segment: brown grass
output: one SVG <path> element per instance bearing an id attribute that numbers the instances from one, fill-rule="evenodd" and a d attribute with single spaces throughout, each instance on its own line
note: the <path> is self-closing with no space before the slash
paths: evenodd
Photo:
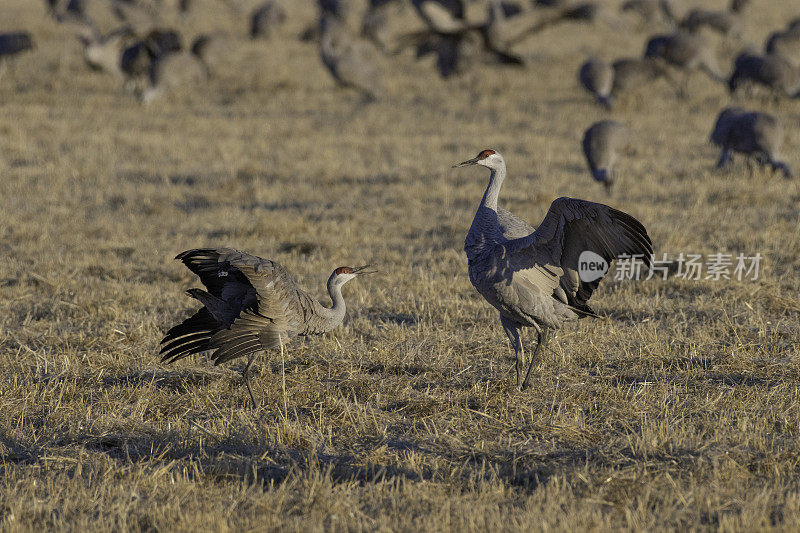
<path id="1" fill-rule="evenodd" d="M 612 115 L 636 131 L 637 151 L 619 164 L 622 183 L 611 200 L 589 179 L 578 144 L 585 127 L 605 115 L 575 84 L 577 67 L 589 52 L 609 58 L 640 53 L 647 35 L 570 24 L 532 38 L 522 48 L 535 59 L 526 71 L 481 64 L 449 82 L 433 75 L 432 63 L 404 55 L 385 62 L 386 98 L 363 109 L 356 94 L 337 88 L 320 65 L 315 47 L 295 38 L 314 13 L 311 4 L 299 6 L 278 40 L 267 43 L 233 39 L 233 62 L 206 86 L 142 107 L 109 77 L 87 71 L 72 33 L 43 17 L 42 1 L 6 0 L 0 30 L 30 29 L 39 47 L 12 64 L 0 80 L 0 233 L 0 523 L 5 530 L 379 529 L 383 530 L 790 529 L 800 528 L 800 362 L 798 331 L 800 249 L 797 184 L 737 162 L 729 173 L 712 169 L 717 153 L 706 141 L 717 111 L 731 99 L 702 74 L 692 78 L 692 98 L 681 101 L 663 84 L 626 100 Z M 487 177 L 480 171 L 448 168 L 490 146 L 503 152 L 510 167 L 502 203 L 535 223 L 555 197 L 566 195 L 612 203 L 645 223 L 658 253 L 761 252 L 767 259 L 758 282 L 665 281 L 604 282 L 592 303 L 612 319 L 588 321 L 559 334 L 539 363 L 533 392 L 515 392 L 509 349 L 495 313 L 467 281 L 462 242 Z M 335 265 L 376 263 L 382 273 L 347 285 L 349 312 L 345 325 L 328 336 L 291 344 L 285 357 L 288 411 L 284 412 L 279 355 L 261 361 L 254 383 L 264 405 L 253 413 L 238 373 L 243 361 L 219 369 L 200 356 L 167 367 L 158 362 L 158 343 L 167 327 L 187 316 L 195 303 L 182 293 L 198 282 L 171 257 L 196 246 L 231 246 L 278 260 L 295 273 L 301 285 L 323 298 L 323 283 Z M 743 105 L 772 111 L 787 125 L 786 158 L 798 168 L 800 103 L 738 98 Z M 792 12 L 790 2 L 754 0 L 747 38 L 757 43 Z M 242 36 L 244 18 L 197 15 L 192 27 L 215 27 Z"/>

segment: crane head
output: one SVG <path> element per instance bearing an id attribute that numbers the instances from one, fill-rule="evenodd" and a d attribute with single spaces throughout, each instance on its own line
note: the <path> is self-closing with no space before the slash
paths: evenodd
<path id="1" fill-rule="evenodd" d="M 453 166 L 452 168 L 457 168 L 466 166 L 477 165 L 485 166 L 489 168 L 496 168 L 501 165 L 504 165 L 504 161 L 501 155 L 493 149 L 485 149 L 479 153 L 476 157 Z"/>
<path id="2" fill-rule="evenodd" d="M 332 273 L 330 281 L 333 281 L 338 284 L 343 284 L 351 280 L 360 275 L 377 272 L 373 269 L 371 269 L 371 264 L 358 267 L 352 267 L 344 266 L 336 268 Z"/>

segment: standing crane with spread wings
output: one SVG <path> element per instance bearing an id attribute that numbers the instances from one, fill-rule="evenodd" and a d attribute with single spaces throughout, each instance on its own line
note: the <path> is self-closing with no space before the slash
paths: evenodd
<path id="1" fill-rule="evenodd" d="M 344 284 L 362 274 L 371 272 L 368 266 L 356 267 L 340 267 L 334 270 L 327 282 L 327 288 L 333 305 L 327 308 L 300 288 L 286 269 L 279 263 L 232 249 L 194 249 L 183 252 L 176 257 L 198 276 L 207 290 L 194 288 L 186 292 L 204 305 L 193 315 L 169 330 L 161 343 L 162 361 L 171 363 L 192 354 L 213 350 L 211 357 L 217 366 L 243 356 L 249 357 L 242 374 L 254 407 L 258 406 L 250 384 L 249 369 L 256 355 L 269 350 L 280 348 L 294 337 L 325 333 L 339 326 L 343 321 L 346 311 L 342 290 Z"/>
<path id="2" fill-rule="evenodd" d="M 549 329 L 560 329 L 564 324 L 586 316 L 597 316 L 587 302 L 603 277 L 584 282 L 579 273 L 579 258 L 585 251 L 600 256 L 607 264 L 623 255 L 638 257 L 649 267 L 652 259 L 652 243 L 643 225 L 633 217 L 603 204 L 563 197 L 552 203 L 543 221 L 536 230 L 509 212 L 498 207 L 498 197 L 506 172 L 505 160 L 495 151 L 488 148 L 475 157 L 456 166 L 482 165 L 490 170 L 490 180 L 465 241 L 470 281 L 481 295 L 500 312 L 501 323 L 516 354 L 517 387 L 523 390 L 530 386 L 531 371 L 538 352 L 547 343 Z M 520 337 L 522 327 L 533 327 L 537 331 L 538 343 L 523 378 L 525 356 Z"/>

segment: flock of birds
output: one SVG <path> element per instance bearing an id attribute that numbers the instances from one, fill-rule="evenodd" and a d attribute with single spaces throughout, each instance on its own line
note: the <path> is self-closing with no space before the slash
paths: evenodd
<path id="1" fill-rule="evenodd" d="M 567 22 L 629 28 L 633 19 L 638 29 L 658 27 L 660 31 L 646 40 L 643 53 L 608 61 L 599 57 L 586 58 L 577 75 L 579 84 L 604 108 L 611 111 L 621 97 L 661 79 L 672 86 L 679 98 L 688 98 L 690 76 L 699 70 L 731 91 L 762 91 L 771 98 L 800 98 L 800 17 L 770 34 L 762 51 L 743 40 L 750 0 L 732 0 L 726 10 L 690 9 L 681 16 L 671 0 L 626 0 L 616 12 L 599 0 L 368 0 L 361 14 L 347 0 L 318 0 L 318 16 L 298 38 L 317 44 L 321 62 L 338 84 L 362 94 L 365 105 L 384 96 L 377 53 L 391 58 L 411 48 L 417 57 L 433 55 L 437 72 L 444 79 L 486 61 L 519 69 L 532 61 L 516 49 L 519 43 L 548 27 Z M 622 255 L 639 256 L 648 267 L 653 250 L 646 228 L 633 217 L 603 204 L 568 198 L 556 199 L 537 229 L 498 206 L 498 197 L 506 172 L 505 161 L 497 151 L 488 149 L 457 166 L 479 165 L 490 169 L 489 182 L 464 243 L 470 280 L 481 295 L 497 310 L 516 357 L 517 387 L 528 388 L 536 355 L 547 344 L 549 332 L 581 317 L 597 316 L 587 303 L 602 278 L 586 283 L 578 274 L 578 257 L 589 250 L 609 263 Z M 206 351 L 217 365 L 246 356 L 243 376 L 254 406 L 257 402 L 249 381 L 249 370 L 255 355 L 279 348 L 297 336 L 325 333 L 341 324 L 346 312 L 341 289 L 346 282 L 372 271 L 369 266 L 336 268 L 327 282 L 331 305 L 326 307 L 299 288 L 287 270 L 278 263 L 232 249 L 194 249 L 177 256 L 206 287 L 187 292 L 202 305 L 196 313 L 167 332 L 160 351 L 166 363 Z M 225 59 L 228 36 L 220 33 L 197 34 L 187 48 L 180 30 L 160 25 L 165 9 L 184 14 L 198 8 L 194 0 L 44 0 L 52 19 L 75 29 L 88 66 L 118 78 L 123 88 L 137 95 L 143 103 L 152 102 L 176 88 L 191 86 L 214 75 L 215 63 Z M 709 139 L 721 148 L 718 166 L 725 166 L 736 151 L 791 178 L 792 170 L 780 156 L 783 134 L 781 122 L 768 113 L 728 106 L 720 111 Z M 591 175 L 611 194 L 615 162 L 631 148 L 632 132 L 620 122 L 606 118 L 588 127 L 581 143 Z M 267 0 L 247 11 L 249 39 L 274 39 L 292 11 L 278 0 Z M 0 33 L 0 65 L 35 46 L 34 38 L 26 31 Z M 101 5 L 111 10 L 119 26 L 103 33 L 90 12 Z M 519 334 L 523 327 L 534 327 L 539 341 L 531 357 L 527 358 Z M 719 64 L 720 50 L 713 44 L 738 49 L 728 75 Z M 419 25 L 411 32 L 396 22 L 411 13 Z M 220 0 L 232 13 L 243 13 L 242 0 Z"/>
<path id="2" fill-rule="evenodd" d="M 617 100 L 662 79 L 681 97 L 688 98 L 690 76 L 700 70 L 733 93 L 759 91 L 772 98 L 800 98 L 800 16 L 769 34 L 762 48 L 743 41 L 751 0 L 731 0 L 727 10 L 689 9 L 680 16 L 673 0 L 626 0 L 615 13 L 605 2 L 580 0 L 365 0 L 366 8 L 360 13 L 349 0 L 318 0 L 318 20 L 309 22 L 299 39 L 317 43 L 321 62 L 338 84 L 360 93 L 366 102 L 381 99 L 386 93 L 382 85 L 380 53 L 390 58 L 412 48 L 418 58 L 434 54 L 437 71 L 444 79 L 486 61 L 518 68 L 532 62 L 516 49 L 518 44 L 546 28 L 567 22 L 589 25 L 609 25 L 615 29 L 658 29 L 646 42 L 643 53 L 609 60 L 589 57 L 579 68 L 578 81 L 602 107 L 612 111 Z M 185 20 L 198 6 L 199 0 L 45 0 L 45 6 L 55 22 L 71 27 L 83 46 L 84 61 L 90 68 L 116 77 L 124 88 L 147 104 L 178 88 L 193 87 L 214 75 L 220 64 L 229 61 L 233 36 L 218 32 L 196 34 L 186 47 L 183 31 L 163 25 L 165 20 Z M 791 177 L 792 169 L 781 157 L 783 134 L 782 123 L 769 113 L 732 107 L 720 111 L 710 139 L 722 149 L 719 166 L 726 165 L 735 151 Z M 581 143 L 591 175 L 611 193 L 615 160 L 632 150 L 632 134 L 624 124 L 607 119 L 589 126 Z M 288 3 L 277 0 L 246 6 L 247 0 L 223 0 L 215 9 L 226 9 L 243 19 L 242 34 L 263 41 L 278 38 L 287 19 Z M 26 31 L 0 33 L 0 69 L 11 58 L 34 47 L 34 38 Z M 92 16 L 105 7 L 117 25 L 104 32 Z M 720 65 L 720 53 L 735 50 L 729 74 Z M 409 30 L 409 14 L 417 29 Z"/>

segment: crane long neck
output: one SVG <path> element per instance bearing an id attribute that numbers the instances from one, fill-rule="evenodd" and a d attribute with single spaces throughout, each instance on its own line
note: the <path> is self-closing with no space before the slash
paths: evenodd
<path id="1" fill-rule="evenodd" d="M 481 205 L 486 208 L 496 211 L 498 206 L 498 201 L 499 193 L 506 173 L 505 164 L 496 168 L 490 168 L 490 176 L 489 183 L 483 197 Z"/>
<path id="2" fill-rule="evenodd" d="M 330 308 L 326 308 L 326 320 L 329 329 L 332 329 L 340 325 L 344 318 L 346 311 L 346 306 L 344 298 L 342 294 L 342 283 L 335 283 L 333 279 L 330 279 L 327 284 L 328 292 L 332 302 L 332 306 Z"/>

